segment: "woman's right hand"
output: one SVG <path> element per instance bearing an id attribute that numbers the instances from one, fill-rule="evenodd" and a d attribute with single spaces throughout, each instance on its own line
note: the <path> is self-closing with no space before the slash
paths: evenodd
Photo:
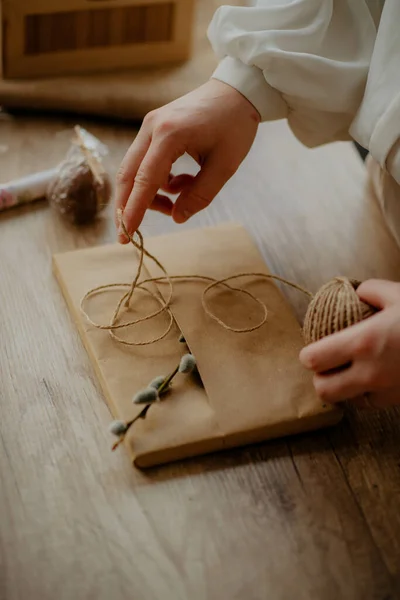
<path id="1" fill-rule="evenodd" d="M 124 224 L 130 234 L 134 233 L 139 227 L 147 209 L 151 208 L 172 216 L 177 223 L 183 223 L 196 213 L 208 206 L 237 169 L 247 154 L 254 140 L 260 120 L 259 113 L 247 99 L 231 86 L 216 80 L 212 79 L 204 85 L 185 96 L 147 115 L 137 136 L 124 158 L 117 177 L 116 210 L 122 209 L 124 216 Z M 186 174 L 171 176 L 172 165 L 183 153 L 188 153 L 201 167 L 196 177 Z M 166 196 L 158 193 L 160 189 L 173 194 L 179 194 L 175 204 Z M 121 231 L 118 238 L 122 244 L 128 241 Z"/>

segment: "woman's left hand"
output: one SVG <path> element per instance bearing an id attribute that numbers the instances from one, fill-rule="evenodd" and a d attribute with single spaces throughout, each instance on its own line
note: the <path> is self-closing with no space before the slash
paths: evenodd
<path id="1" fill-rule="evenodd" d="M 363 301 L 379 309 L 378 313 L 364 321 L 312 344 L 303 349 L 300 355 L 300 359 L 304 366 L 314 372 L 314 383 L 317 394 L 323 401 L 333 403 L 350 400 L 359 407 L 375 407 L 383 408 L 400 403 L 400 283 L 381 280 L 369 280 L 359 286 L 357 293 Z"/>

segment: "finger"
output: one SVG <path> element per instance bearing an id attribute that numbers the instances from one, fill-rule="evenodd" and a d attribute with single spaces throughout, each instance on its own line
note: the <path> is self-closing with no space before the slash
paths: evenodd
<path id="1" fill-rule="evenodd" d="M 400 284 L 396 282 L 381 280 L 370 280 L 363 283 L 358 287 L 357 292 L 361 300 L 377 308 L 382 309 L 396 303 L 400 302 Z"/>
<path id="2" fill-rule="evenodd" d="M 142 161 L 147 153 L 151 140 L 149 133 L 142 127 L 134 141 L 127 152 L 120 166 L 117 177 L 115 205 L 115 218 L 117 227 L 119 226 L 118 215 L 119 210 L 123 211 L 125 207 L 132 190 L 135 177 Z"/>
<path id="3" fill-rule="evenodd" d="M 327 375 L 318 374 L 314 375 L 314 386 L 318 395 L 323 401 L 333 403 L 349 400 L 362 395 L 368 391 L 368 368 L 366 364 L 362 363 L 355 363 L 347 368 L 333 374 L 325 374 Z"/>
<path id="4" fill-rule="evenodd" d="M 124 214 L 124 220 L 125 226 L 130 234 L 133 234 L 139 227 L 146 211 L 151 205 L 155 198 L 159 189 L 166 186 L 172 166 L 181 153 L 177 154 L 175 147 L 169 143 L 157 142 L 153 139 L 149 149 L 137 172 L 133 188 L 125 207 Z"/>
<path id="5" fill-rule="evenodd" d="M 174 220 L 178 223 L 182 223 L 188 220 L 192 216 L 208 206 L 215 197 L 234 173 L 235 170 L 230 168 L 217 156 L 213 153 L 207 159 L 200 171 L 193 180 L 192 184 L 187 187 L 180 195 L 176 201 L 172 215 Z"/>
<path id="6" fill-rule="evenodd" d="M 352 358 L 351 349 L 349 342 L 349 338 L 355 331 L 345 330 L 326 337 L 321 340 L 303 348 L 300 354 L 300 360 L 304 367 L 317 373 L 322 373 L 336 369 L 351 362 Z"/>
<path id="7" fill-rule="evenodd" d="M 194 176 L 189 174 L 182 174 L 175 176 L 171 174 L 167 183 L 162 189 L 166 192 L 173 194 L 177 194 L 181 192 L 184 188 L 192 183 L 194 179 Z"/>
<path id="8" fill-rule="evenodd" d="M 159 194 L 157 194 L 155 198 L 150 206 L 150 209 L 161 213 L 168 216 L 171 216 L 174 204 L 169 197 Z"/>

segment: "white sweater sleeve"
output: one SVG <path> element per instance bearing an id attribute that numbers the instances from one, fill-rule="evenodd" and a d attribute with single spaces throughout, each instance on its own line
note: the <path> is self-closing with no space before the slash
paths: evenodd
<path id="1" fill-rule="evenodd" d="M 372 156 L 378 161 L 382 168 L 388 170 L 400 186 L 400 0 L 386 0 L 381 19 L 369 70 L 366 89 L 360 107 L 350 128 L 350 133 L 360 144 L 369 149 Z"/>
<path id="2" fill-rule="evenodd" d="M 362 100 L 376 37 L 376 26 L 365 0 L 258 0 L 253 7 L 224 6 L 217 11 L 209 28 L 209 38 L 216 54 L 221 61 L 213 76 L 237 89 L 256 107 L 264 121 L 286 118 L 295 135 L 307 146 L 314 146 L 337 140 L 349 139 L 349 129 Z"/>

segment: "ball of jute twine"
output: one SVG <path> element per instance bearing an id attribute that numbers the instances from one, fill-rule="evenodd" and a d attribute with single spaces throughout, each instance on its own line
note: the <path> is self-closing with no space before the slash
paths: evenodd
<path id="1" fill-rule="evenodd" d="M 336 277 L 322 286 L 314 296 L 308 307 L 303 326 L 303 337 L 306 345 L 343 330 L 364 320 L 376 313 L 375 308 L 360 300 L 356 290 L 362 282 L 344 277 Z M 362 397 L 365 408 L 375 409 L 370 393 L 366 392 Z"/>
<path id="2" fill-rule="evenodd" d="M 83 297 L 81 303 L 81 311 L 91 325 L 97 329 L 108 330 L 112 338 L 123 345 L 132 346 L 141 346 L 153 344 L 165 338 L 171 330 L 174 322 L 171 306 L 173 295 L 173 280 L 203 280 L 209 283 L 202 293 L 201 304 L 206 314 L 226 330 L 236 333 L 247 333 L 258 330 L 268 321 L 268 308 L 264 302 L 248 291 L 240 287 L 234 287 L 228 283 L 241 278 L 252 277 L 277 281 L 293 288 L 308 296 L 310 300 L 303 326 L 303 337 L 306 345 L 351 326 L 374 314 L 377 310 L 362 302 L 356 292 L 359 282 L 345 277 L 337 277 L 323 285 L 314 296 L 304 288 L 282 277 L 263 273 L 250 272 L 237 274 L 219 280 L 201 275 L 191 275 L 169 276 L 165 268 L 159 260 L 145 249 L 142 235 L 138 230 L 136 234 L 138 241 L 128 233 L 124 225 L 121 212 L 120 219 L 122 230 L 139 254 L 138 268 L 132 283 L 122 283 L 108 284 L 91 289 Z M 219 285 L 234 293 L 239 293 L 253 300 L 261 310 L 261 316 L 259 322 L 249 327 L 235 328 L 226 323 L 212 311 L 207 300 L 209 292 Z M 109 323 L 103 324 L 94 322 L 85 311 L 85 304 L 92 296 L 118 288 L 127 289 L 119 301 Z M 116 331 L 130 328 L 138 324 L 155 318 L 162 313 L 168 314 L 168 324 L 163 332 L 146 340 L 126 340 L 117 335 Z M 128 321 L 121 322 L 120 318 L 124 307 L 128 310 L 131 308 L 131 300 L 139 292 L 143 292 L 153 297 L 159 305 L 158 309 L 148 315 Z M 140 280 L 145 256 L 155 263 L 162 272 L 162 276 Z M 167 284 L 168 290 L 166 298 L 147 286 L 154 283 Z"/>
<path id="3" fill-rule="evenodd" d="M 377 310 L 362 301 L 361 301 L 356 291 L 361 282 L 344 277 L 336 277 L 322 286 L 314 296 L 309 304 L 304 321 L 303 328 L 303 335 L 306 344 L 310 344 L 355 324 L 373 315 Z"/>

